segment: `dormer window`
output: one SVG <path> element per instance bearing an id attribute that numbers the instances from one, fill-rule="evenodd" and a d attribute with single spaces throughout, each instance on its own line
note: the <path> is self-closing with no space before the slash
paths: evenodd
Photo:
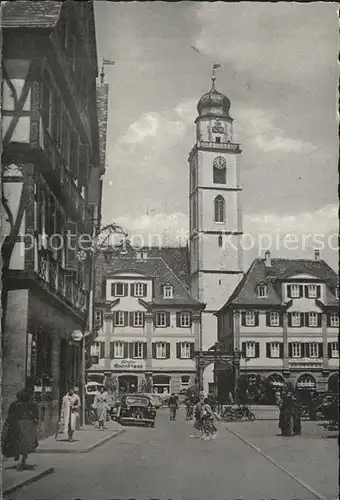
<path id="1" fill-rule="evenodd" d="M 307 297 L 310 298 L 319 298 L 320 296 L 320 285 L 308 285 L 307 290 Z"/>
<path id="2" fill-rule="evenodd" d="M 168 285 L 163 287 L 163 298 L 165 299 L 169 299 L 173 298 L 173 287 Z"/>
<path id="3" fill-rule="evenodd" d="M 261 284 L 257 286 L 257 294 L 259 298 L 266 298 L 267 296 L 267 285 L 263 284 Z"/>
<path id="4" fill-rule="evenodd" d="M 303 287 L 300 285 L 295 284 L 293 285 L 288 285 L 287 288 L 287 293 L 289 298 L 299 298 L 303 296 Z"/>

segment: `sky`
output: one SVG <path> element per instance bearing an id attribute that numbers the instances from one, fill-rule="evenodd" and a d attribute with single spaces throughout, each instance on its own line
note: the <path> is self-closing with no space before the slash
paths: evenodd
<path id="1" fill-rule="evenodd" d="M 98 60 L 105 58 L 115 61 L 115 65 L 105 67 L 105 80 L 109 85 L 109 115 L 107 153 L 103 197 L 103 223 L 115 222 L 124 226 L 131 234 L 161 234 L 165 245 L 183 244 L 188 233 L 188 155 L 195 142 L 195 121 L 198 99 L 211 88 L 211 68 L 213 62 L 221 64 L 216 80 L 216 88 L 229 97 L 237 140 L 242 143 L 241 170 L 244 231 L 248 236 L 244 261 L 246 267 L 269 246 L 273 257 L 313 258 L 313 248 L 319 248 L 324 259 L 337 271 L 338 193 L 338 132 L 337 128 L 338 36 L 337 4 L 333 3 L 181 2 L 115 2 L 95 1 Z"/>

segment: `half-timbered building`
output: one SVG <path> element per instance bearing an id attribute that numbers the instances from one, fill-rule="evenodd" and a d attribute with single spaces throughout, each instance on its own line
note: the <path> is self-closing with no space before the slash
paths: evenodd
<path id="1" fill-rule="evenodd" d="M 18 390 L 26 386 L 34 388 L 36 397 L 40 402 L 40 436 L 54 433 L 61 398 L 70 385 L 81 385 L 81 346 L 72 340 L 72 333 L 77 330 L 84 331 L 87 324 L 91 266 L 90 259 L 78 259 L 80 235 L 92 235 L 100 218 L 101 177 L 100 152 L 96 95 L 97 62 L 93 2 L 22 1 L 5 3 L 2 12 L 3 44 L 2 50 L 3 92 L 2 106 L 3 110 L 3 200 L 10 231 L 3 245 L 4 272 L 3 277 L 3 356 L 2 391 L 5 411 Z"/>

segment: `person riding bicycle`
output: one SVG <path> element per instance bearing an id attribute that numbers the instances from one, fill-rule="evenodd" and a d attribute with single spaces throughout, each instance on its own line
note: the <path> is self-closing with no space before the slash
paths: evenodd
<path id="1" fill-rule="evenodd" d="M 198 437 L 202 437 L 203 435 L 203 420 L 204 400 L 204 396 L 205 395 L 201 394 L 198 401 L 194 407 L 194 412 L 193 410 L 195 420 L 193 426 L 193 431 L 191 435 L 189 436 L 192 438 Z M 195 431 L 199 431 L 200 435 L 196 436 Z"/>
<path id="2" fill-rule="evenodd" d="M 187 399 L 185 403 L 186 405 L 186 420 L 192 420 L 193 417 L 194 403 L 193 399 L 190 397 L 188 398 Z"/>
<path id="3" fill-rule="evenodd" d="M 215 417 L 215 415 L 209 403 L 209 399 L 205 397 L 204 402 L 204 404 L 202 416 L 203 424 L 203 431 L 205 435 L 204 439 L 215 439 L 215 438 L 217 434 L 217 429 L 214 423 Z"/>

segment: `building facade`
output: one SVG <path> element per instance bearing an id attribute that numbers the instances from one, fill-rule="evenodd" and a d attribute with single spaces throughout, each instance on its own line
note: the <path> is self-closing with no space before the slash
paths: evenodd
<path id="1" fill-rule="evenodd" d="M 204 305 L 192 297 L 189 290 L 188 254 L 186 248 L 152 248 L 135 250 L 129 247 L 121 254 L 117 252 L 107 253 L 98 257 L 96 268 L 96 291 L 95 314 L 98 327 L 98 335 L 91 349 L 92 367 L 87 371 L 88 379 L 109 374 L 114 378 L 117 391 L 142 392 L 148 389 L 154 392 L 179 392 L 195 382 L 196 372 L 194 353 L 200 341 L 201 315 Z"/>
<path id="2" fill-rule="evenodd" d="M 234 142 L 233 119 L 230 115 L 230 101 L 226 96 L 218 92 L 215 87 L 215 77 L 210 91 L 202 96 L 198 103 L 198 116 L 196 120 L 196 142 L 189 155 L 190 184 L 189 201 L 190 241 L 190 268 L 191 290 L 193 297 L 207 305 L 202 317 L 202 350 L 208 350 L 217 340 L 217 323 L 215 314 L 222 306 L 238 284 L 243 275 L 241 240 L 242 228 L 240 165 L 241 147 L 239 143 Z M 213 380 L 212 367 L 208 367 L 204 374 L 204 386 L 206 391 Z"/>
<path id="3" fill-rule="evenodd" d="M 93 235 L 100 212 L 100 165 L 96 86 L 97 62 L 93 2 L 21 2 L 6 2 L 2 9 L 3 61 L 2 130 L 3 144 L 3 193 L 10 230 L 2 248 L 4 263 L 2 301 L 4 308 L 2 322 L 2 346 L 3 350 L 2 381 L 3 409 L 4 413 L 18 391 L 26 386 L 34 389 L 40 412 L 40 436 L 55 433 L 55 424 L 58 417 L 60 399 L 71 385 L 80 387 L 81 369 L 81 348 L 72 339 L 72 333 L 77 330 L 84 331 L 88 322 L 89 294 L 91 283 L 91 263 L 89 259 L 79 260 L 78 255 L 80 235 Z"/>
<path id="4" fill-rule="evenodd" d="M 320 253 L 315 250 L 315 260 L 294 260 L 274 258 L 267 251 L 264 259 L 255 259 L 245 276 L 221 310 L 217 313 L 219 340 L 230 350 L 237 349 L 241 352 L 240 373 L 246 376 L 250 385 L 255 384 L 257 376 L 279 386 L 290 380 L 297 389 L 325 391 L 330 390 L 338 385 L 339 355 L 338 335 L 339 321 L 338 275 L 320 257 Z M 221 392 L 223 387 L 223 372 L 220 376 Z"/>

